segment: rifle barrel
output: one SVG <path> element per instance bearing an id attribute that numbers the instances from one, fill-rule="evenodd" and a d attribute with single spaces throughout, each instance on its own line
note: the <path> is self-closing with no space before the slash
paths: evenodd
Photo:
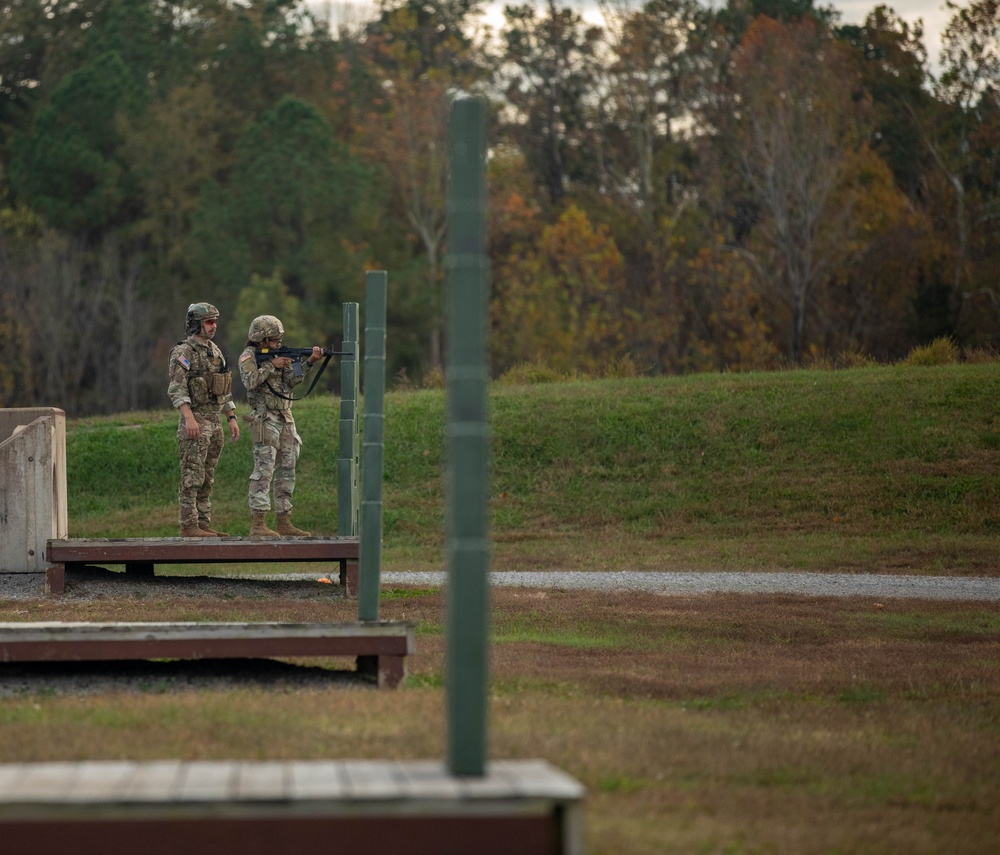
<path id="1" fill-rule="evenodd" d="M 301 348 L 285 347 L 284 346 L 277 348 L 260 348 L 256 354 L 258 363 L 267 360 L 275 358 L 286 357 L 290 358 L 294 361 L 298 361 L 304 358 L 308 358 L 312 353 L 312 348 Z M 334 355 L 353 358 L 354 354 L 350 352 L 342 351 L 337 351 L 332 348 L 323 348 L 323 355 L 327 357 Z"/>

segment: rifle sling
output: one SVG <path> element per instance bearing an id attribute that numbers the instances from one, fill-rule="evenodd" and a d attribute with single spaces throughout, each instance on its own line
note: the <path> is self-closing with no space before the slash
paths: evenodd
<path id="1" fill-rule="evenodd" d="M 295 401 L 302 400 L 312 392 L 332 357 L 334 353 L 327 355 L 316 373 L 309 387 L 305 393 L 299 397 L 287 396 L 276 391 L 271 385 L 269 380 L 264 381 L 268 388 L 274 395 L 282 399 L 290 401 Z"/>

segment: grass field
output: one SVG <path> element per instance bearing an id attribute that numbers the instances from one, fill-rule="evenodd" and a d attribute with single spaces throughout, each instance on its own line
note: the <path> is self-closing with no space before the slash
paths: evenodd
<path id="1" fill-rule="evenodd" d="M 497 569 L 684 569 L 857 571 L 976 575 L 995 573 L 1000 512 L 1000 363 L 691 376 L 492 388 L 491 394 L 493 566 Z M 150 536 L 176 533 L 176 416 L 166 410 L 70 422 L 68 440 L 70 534 L 74 536 Z M 386 399 L 383 561 L 386 570 L 440 569 L 444 542 L 444 396 L 442 391 L 390 392 Z M 339 401 L 319 396 L 294 405 L 302 445 L 294 519 L 312 532 L 335 534 Z M 236 535 L 249 531 L 246 492 L 252 461 L 246 436 L 226 449 L 218 470 L 213 521 Z"/>
<path id="2" fill-rule="evenodd" d="M 544 757 L 578 778 L 587 788 L 583 820 L 590 855 L 661 855 L 665 853 L 949 853 L 979 855 L 1000 848 L 1000 612 L 996 605 L 737 595 L 672 596 L 496 589 L 493 604 L 488 740 L 490 758 Z M 417 647 L 405 686 L 396 692 L 340 688 L 318 691 L 251 687 L 180 690 L 169 681 L 123 682 L 122 690 L 100 695 L 69 695 L 48 691 L 4 699 L 0 707 L 0 760 L 155 759 L 443 758 L 445 754 L 444 599 L 438 590 L 386 590 L 379 617 L 418 623 Z M 0 620 L 354 620 L 357 604 L 330 597 L 319 600 L 194 600 L 0 603 Z"/>
<path id="3" fill-rule="evenodd" d="M 660 855 L 664 853 L 969 853 L 1000 852 L 1000 605 L 759 595 L 671 596 L 495 588 L 492 595 L 489 756 L 544 757 L 584 782 L 586 850 L 593 855 Z M 999 368 L 983 365 L 721 376 L 493 389 L 493 531 L 497 569 L 771 569 L 996 575 Z M 417 622 L 417 647 L 404 688 L 392 693 L 359 688 L 314 691 L 252 687 L 179 690 L 166 680 L 97 696 L 36 691 L 0 703 L 0 759 L 441 758 L 445 752 L 444 594 L 435 588 L 385 589 L 379 617 Z M 164 412 L 72 423 L 69 428 L 71 534 L 118 535 L 173 533 L 173 420 Z M 436 391 L 389 395 L 386 428 L 386 569 L 440 569 L 443 514 L 442 395 Z M 174 597 L 0 602 L 0 620 L 354 620 L 357 605 L 330 595 L 306 600 Z M 303 450 L 297 518 L 320 531 L 333 515 L 334 401 L 297 406 Z M 241 519 L 248 446 L 229 448 L 219 480 L 219 522 Z"/>

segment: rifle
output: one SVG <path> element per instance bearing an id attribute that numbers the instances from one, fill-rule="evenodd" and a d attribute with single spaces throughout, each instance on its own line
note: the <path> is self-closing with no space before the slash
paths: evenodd
<path id="1" fill-rule="evenodd" d="M 258 367 L 263 363 L 281 357 L 286 357 L 292 360 L 293 374 L 300 378 L 303 374 L 302 362 L 312 355 L 312 348 L 295 348 L 282 346 L 277 348 L 260 347 L 255 354 L 256 363 Z M 330 360 L 335 355 L 353 360 L 355 356 L 352 351 L 337 351 L 331 348 L 323 348 L 323 356 L 325 357 L 306 392 L 299 397 L 286 396 L 276 391 L 267 380 L 267 387 L 278 397 L 291 401 L 300 400 L 312 392 Z"/>
<path id="2" fill-rule="evenodd" d="M 265 362 L 277 358 L 286 357 L 292 359 L 292 368 L 295 376 L 303 376 L 302 360 L 309 358 L 312 354 L 312 348 L 296 348 L 283 346 L 276 348 L 261 347 L 257 350 L 255 355 L 257 367 Z M 335 355 L 354 359 L 354 353 L 349 351 L 344 352 L 334 350 L 330 348 L 323 348 L 323 355 L 327 361 Z"/>

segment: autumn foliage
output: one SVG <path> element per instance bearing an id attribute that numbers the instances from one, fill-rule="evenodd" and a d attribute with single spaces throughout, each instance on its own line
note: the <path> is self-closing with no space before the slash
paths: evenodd
<path id="1" fill-rule="evenodd" d="M 186 304 L 208 298 L 222 309 L 222 331 L 246 329 L 255 289 L 278 298 L 312 341 L 337 343 L 344 302 L 362 301 L 365 270 L 389 271 L 388 374 L 411 386 L 442 373 L 447 256 L 448 119 L 453 98 L 467 92 L 487 99 L 490 119 L 488 168 L 493 376 L 530 361 L 556 372 L 600 373 L 625 360 L 637 373 L 662 374 L 838 362 L 839 354 L 862 354 L 886 363 L 944 335 L 964 352 L 987 352 L 1000 338 L 1000 160 L 1000 31 L 997 0 L 949 4 L 940 57 L 928 57 L 922 24 L 877 5 L 857 25 L 813 1 L 734 0 L 709 7 L 695 0 L 600 0 L 597 10 L 578 10 L 554 1 L 505 7 L 500 28 L 483 19 L 483 0 L 380 0 L 369 11 L 292 0 L 228 0 L 11 2 L 0 8 L 0 326 L 24 341 L 25 370 L 7 365 L 0 377 L 0 405 L 56 404 L 75 414 L 163 405 L 162 361 L 179 334 Z M 92 353 L 95 338 L 131 358 L 112 378 Z"/>

